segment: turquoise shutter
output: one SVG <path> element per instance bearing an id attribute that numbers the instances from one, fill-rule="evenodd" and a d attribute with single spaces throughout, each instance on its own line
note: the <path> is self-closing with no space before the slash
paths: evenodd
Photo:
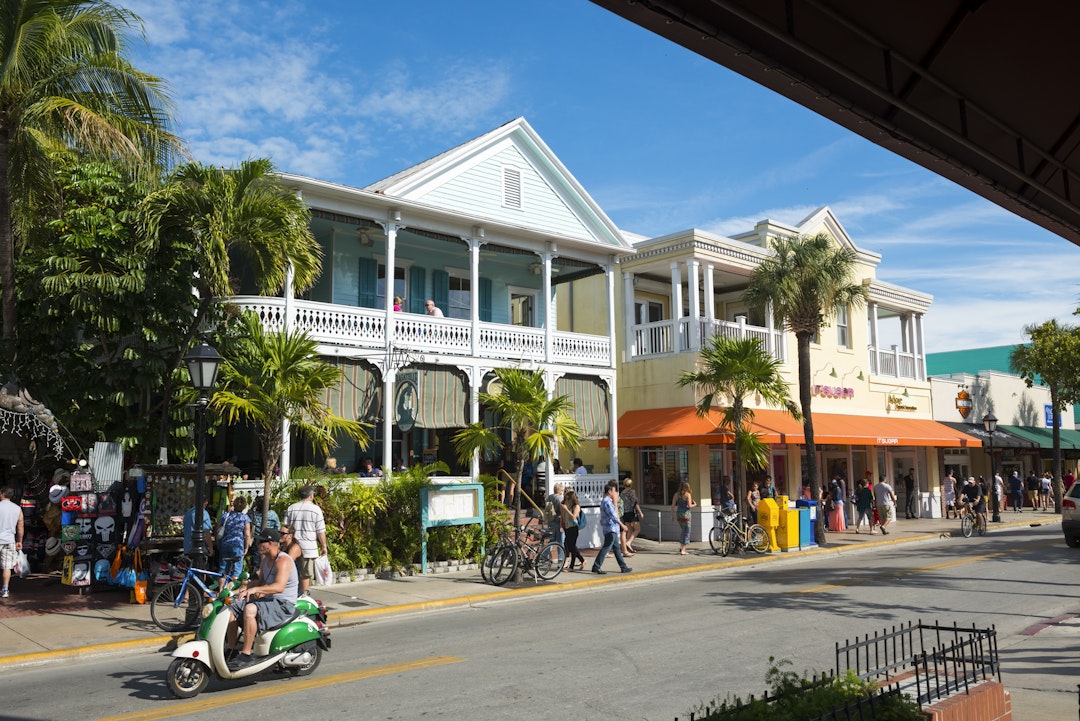
<path id="1" fill-rule="evenodd" d="M 432 273 L 432 298 L 437 306 L 443 313 L 447 317 L 449 317 L 448 307 L 449 299 L 449 274 L 445 271 L 435 269 Z"/>
<path id="2" fill-rule="evenodd" d="M 479 299 L 479 320 L 486 322 L 492 322 L 492 281 L 488 278 L 480 278 L 478 291 Z"/>
<path id="3" fill-rule="evenodd" d="M 378 265 L 376 260 L 368 258 L 359 258 L 359 282 L 358 303 L 359 307 L 372 308 L 376 307 L 376 300 Z"/>
<path id="4" fill-rule="evenodd" d="M 426 269 L 415 266 L 411 266 L 409 276 L 409 288 L 408 311 L 414 313 L 424 313 L 425 309 L 424 305 L 426 298 Z"/>

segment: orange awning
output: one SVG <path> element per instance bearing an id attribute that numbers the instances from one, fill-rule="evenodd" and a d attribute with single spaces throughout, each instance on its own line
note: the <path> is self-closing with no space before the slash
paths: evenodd
<path id="1" fill-rule="evenodd" d="M 883 446 L 977 447 L 980 442 L 967 434 L 934 421 L 891 417 L 877 417 L 814 413 L 813 418 L 816 444 Z M 658 445 L 678 445 L 721 444 L 732 440 L 731 435 L 719 429 L 720 413 L 714 410 L 709 417 L 699 417 L 694 407 L 671 408 L 628 411 L 619 418 L 619 447 L 634 447 Z M 802 425 L 786 413 L 778 410 L 761 409 L 754 411 L 753 431 L 759 433 L 763 442 L 771 444 L 801 444 L 805 442 Z"/>

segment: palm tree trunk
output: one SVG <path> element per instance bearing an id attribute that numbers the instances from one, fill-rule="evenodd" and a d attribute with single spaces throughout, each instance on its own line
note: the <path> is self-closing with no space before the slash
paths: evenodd
<path id="1" fill-rule="evenodd" d="M 11 209 L 9 158 L 10 127 L 8 113 L 4 112 L 0 116 L 0 178 L 0 316 L 2 316 L 2 357 L 9 365 L 8 372 L 14 372 L 17 359 L 18 340 L 17 335 L 17 297 L 15 283 L 15 243 Z"/>
<path id="2" fill-rule="evenodd" d="M 811 386 L 810 347 L 811 333 L 801 331 L 796 334 L 797 342 L 800 403 L 803 415 L 803 422 L 806 451 L 806 465 L 805 472 L 812 499 L 819 499 L 820 491 L 817 473 L 816 450 L 811 410 L 812 390 Z M 815 528 L 815 541 L 820 546 L 826 546 L 824 509 L 819 506 Z"/>

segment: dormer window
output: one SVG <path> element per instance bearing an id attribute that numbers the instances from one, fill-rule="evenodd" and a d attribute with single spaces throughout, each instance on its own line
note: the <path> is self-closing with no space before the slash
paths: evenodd
<path id="1" fill-rule="evenodd" d="M 521 172 L 519 169 L 509 166 L 503 166 L 503 205 L 509 208 L 522 209 L 522 193 Z"/>

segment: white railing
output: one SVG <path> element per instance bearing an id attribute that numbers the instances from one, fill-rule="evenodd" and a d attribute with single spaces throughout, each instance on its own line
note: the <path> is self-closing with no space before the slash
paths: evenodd
<path id="1" fill-rule="evenodd" d="M 744 320 L 736 321 L 710 320 L 700 317 L 696 319 L 688 318 L 672 319 L 631 326 L 634 339 L 634 357 L 645 357 L 672 353 L 676 347 L 681 352 L 695 352 L 713 337 L 719 335 L 732 338 L 758 338 L 761 344 L 773 357 L 782 362 L 786 361 L 786 348 L 783 331 L 745 324 Z M 678 327 L 678 342 L 674 339 Z"/>
<path id="2" fill-rule="evenodd" d="M 322 344 L 377 349 L 386 348 L 386 313 L 380 310 L 300 300 L 294 302 L 295 326 Z M 435 318 L 420 314 L 399 313 L 394 315 L 393 344 L 397 347 L 418 352 L 462 356 L 472 356 L 472 326 L 469 321 L 447 318 Z M 544 329 L 481 322 L 476 353 L 480 357 L 542 362 L 546 359 Z M 558 331 L 553 334 L 550 362 L 578 365 L 604 367 L 610 364 L 610 340 L 604 336 Z M 268 330 L 281 331 L 285 326 L 285 304 L 282 298 L 243 296 L 230 299 L 240 310 L 254 310 Z"/>
<path id="3" fill-rule="evenodd" d="M 924 369 L 922 365 L 922 360 L 913 353 L 899 351 L 897 346 L 893 346 L 890 350 L 877 349 L 873 347 L 869 347 L 871 374 L 919 380 L 925 380 Z"/>
<path id="4" fill-rule="evenodd" d="M 554 483 L 562 483 L 565 490 L 574 489 L 582 506 L 598 506 L 604 495 L 604 489 L 607 483 L 615 479 L 609 474 L 559 474 L 553 476 L 545 493 L 545 497 L 553 491 Z"/>

